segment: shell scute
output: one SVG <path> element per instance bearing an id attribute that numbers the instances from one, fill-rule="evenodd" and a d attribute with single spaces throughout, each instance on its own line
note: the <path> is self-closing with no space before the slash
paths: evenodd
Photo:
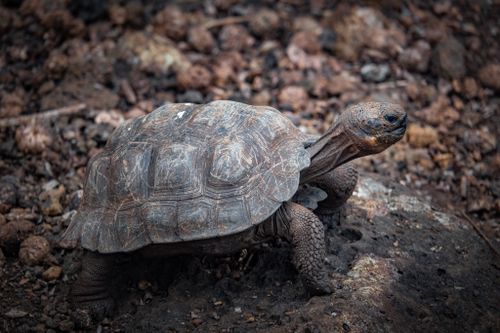
<path id="1" fill-rule="evenodd" d="M 196 193 L 201 193 L 201 180 L 198 176 L 196 167 L 199 161 L 198 156 L 199 148 L 189 144 L 174 144 L 161 146 L 157 151 L 156 156 L 156 160 L 152 168 L 154 178 L 152 182 L 152 187 L 155 194 L 162 194 L 169 198 L 172 194 L 176 200 L 178 195 L 188 195 Z"/>

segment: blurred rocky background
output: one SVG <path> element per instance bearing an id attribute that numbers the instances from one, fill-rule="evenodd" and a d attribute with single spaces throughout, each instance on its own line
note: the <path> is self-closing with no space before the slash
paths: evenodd
<path id="1" fill-rule="evenodd" d="M 203 103 L 216 99 L 227 99 L 278 108 L 303 130 L 312 133 L 322 133 L 348 105 L 367 100 L 390 101 L 404 105 L 411 121 L 405 139 L 383 153 L 357 162 L 359 169 L 387 177 L 469 222 L 472 227 L 467 231 L 481 236 L 475 240 L 500 249 L 500 152 L 499 148 L 500 106 L 500 3 L 496 0 L 466 1 L 331 1 L 321 0 L 245 1 L 223 0 L 204 1 L 44 0 L 0 0 L 0 316 L 0 331 L 72 331 L 75 327 L 64 294 L 77 269 L 79 251 L 65 252 L 58 247 L 57 241 L 79 203 L 86 165 L 90 157 L 101 150 L 113 129 L 126 119 L 147 114 L 165 102 Z M 187 321 L 199 322 L 196 313 Z M 498 260 L 493 269 L 498 280 Z"/>

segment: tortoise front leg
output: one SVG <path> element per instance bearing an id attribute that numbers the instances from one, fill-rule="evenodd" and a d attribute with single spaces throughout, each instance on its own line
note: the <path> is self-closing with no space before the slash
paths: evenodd
<path id="1" fill-rule="evenodd" d="M 322 295 L 332 293 L 332 289 L 324 267 L 325 249 L 324 228 L 322 223 L 316 215 L 306 208 L 298 204 L 290 202 L 286 204 L 287 214 L 289 218 L 289 225 L 287 237 L 291 242 L 293 247 L 293 263 L 299 272 L 306 288 L 312 295 Z"/>
<path id="2" fill-rule="evenodd" d="M 318 208 L 314 211 L 321 220 L 330 228 L 334 227 L 337 224 L 345 217 L 345 203 L 352 194 L 356 185 L 358 177 L 358 174 L 351 163 L 346 163 L 334 169 L 328 173 L 315 180 L 312 185 L 320 188 L 328 194 L 328 198 L 318 203 Z"/>
<path id="3" fill-rule="evenodd" d="M 82 269 L 77 280 L 72 287 L 70 292 L 73 304 L 80 312 L 89 314 L 96 319 L 102 319 L 106 316 L 112 314 L 114 303 L 110 293 L 110 282 L 113 274 L 115 262 L 113 255 L 107 255 L 94 252 L 86 251 L 82 259 Z"/>

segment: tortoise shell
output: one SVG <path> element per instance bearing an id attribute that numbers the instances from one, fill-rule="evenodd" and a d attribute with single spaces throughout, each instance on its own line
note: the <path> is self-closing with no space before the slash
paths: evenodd
<path id="1" fill-rule="evenodd" d="M 146 115 L 126 122 L 114 131 L 103 151 L 92 158 L 88 165 L 82 201 L 63 238 L 62 245 L 74 246 L 79 242 L 83 248 L 104 253 L 127 252 L 152 244 L 183 242 L 226 236 L 244 231 L 264 221 L 295 194 L 299 185 L 299 172 L 310 164 L 310 159 L 305 147 L 307 139 L 284 115 L 272 107 L 253 106 L 231 101 L 215 101 L 204 105 L 184 104 L 167 104 Z"/>

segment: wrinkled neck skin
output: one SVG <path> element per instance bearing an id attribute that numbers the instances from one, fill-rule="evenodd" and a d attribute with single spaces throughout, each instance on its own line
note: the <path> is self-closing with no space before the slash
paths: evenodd
<path id="1" fill-rule="evenodd" d="M 334 125 L 321 137 L 312 145 L 307 148 L 311 159 L 311 163 L 310 166 L 302 171 L 300 177 L 300 183 L 303 184 L 311 182 L 341 165 L 364 155 L 355 144 L 348 132 L 344 130 L 342 122 L 339 122 Z"/>

